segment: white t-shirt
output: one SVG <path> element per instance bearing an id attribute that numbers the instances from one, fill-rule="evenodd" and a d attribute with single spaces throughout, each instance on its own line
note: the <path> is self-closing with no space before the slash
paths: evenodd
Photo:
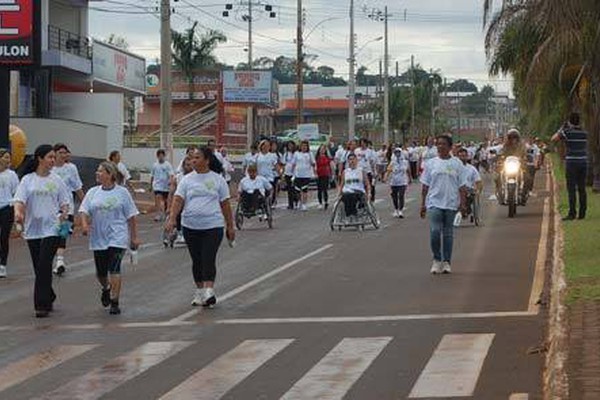
<path id="1" fill-rule="evenodd" d="M 153 191 L 158 192 L 169 192 L 169 188 L 170 178 L 175 174 L 171 165 L 168 161 L 164 161 L 163 163 L 157 162 L 154 163 L 151 174 L 153 179 L 152 186 Z"/>
<path id="2" fill-rule="evenodd" d="M 139 213 L 128 190 L 122 186 L 116 185 L 111 190 L 105 190 L 100 186 L 96 186 L 90 189 L 85 196 L 80 208 L 80 212 L 88 215 L 91 219 L 90 239 L 89 246 L 90 250 L 105 250 L 111 247 L 124 249 L 128 248 L 130 241 L 130 236 L 128 220 Z"/>
<path id="3" fill-rule="evenodd" d="M 294 178 L 314 178 L 314 172 L 315 158 L 311 152 L 303 152 L 298 151 L 294 155 L 292 162 L 294 166 Z"/>
<path id="4" fill-rule="evenodd" d="M 7 168 L 6 170 L 0 173 L 0 208 L 3 208 L 7 206 L 12 205 L 14 196 L 16 192 L 17 188 L 19 184 L 19 180 L 17 174 L 12 170 Z"/>
<path id="5" fill-rule="evenodd" d="M 252 152 L 249 152 L 244 155 L 242 162 L 242 169 L 245 173 L 249 165 L 258 163 L 257 162 L 257 158 L 258 154 L 252 154 Z"/>
<path id="6" fill-rule="evenodd" d="M 387 160 L 386 156 L 387 151 L 383 150 L 379 150 L 377 153 L 377 164 L 380 165 L 387 165 Z"/>
<path id="7" fill-rule="evenodd" d="M 466 173 L 467 187 L 470 189 L 474 189 L 477 182 L 481 182 L 482 180 L 480 175 L 476 168 L 472 165 L 471 164 L 467 164 L 465 165 Z"/>
<path id="8" fill-rule="evenodd" d="M 248 176 L 244 177 L 240 182 L 238 186 L 238 192 L 241 193 L 243 192 L 252 193 L 257 190 L 264 196 L 267 191 L 272 189 L 271 183 L 265 178 L 259 175 L 257 175 L 255 179 L 252 179 Z"/>
<path id="9" fill-rule="evenodd" d="M 416 147 L 409 147 L 408 149 L 409 157 L 409 161 L 412 162 L 418 162 L 420 156 L 419 149 Z"/>
<path id="10" fill-rule="evenodd" d="M 422 155 L 422 159 L 424 164 L 425 164 L 430 160 L 437 157 L 438 155 L 437 147 L 433 146 L 429 147 L 426 147 L 423 152 Z"/>
<path id="11" fill-rule="evenodd" d="M 223 156 L 222 155 L 223 162 L 222 160 L 223 171 L 223 175 L 226 181 L 229 182 L 231 181 L 231 173 L 235 171 L 233 165 L 227 157 Z"/>
<path id="12" fill-rule="evenodd" d="M 72 199 L 71 193 L 61 178 L 57 175 L 52 173 L 44 177 L 38 175 L 34 172 L 23 177 L 18 187 L 13 201 L 25 204 L 26 209 L 25 216 L 23 237 L 28 240 L 31 239 L 38 239 L 47 237 L 58 236 L 59 220 L 59 215 L 62 207 L 71 205 Z"/>
<path id="13" fill-rule="evenodd" d="M 278 158 L 276 154 L 272 153 L 268 153 L 264 154 L 260 152 L 257 156 L 256 162 L 258 175 L 265 177 L 269 182 L 273 182 L 275 177 L 275 169 L 278 162 Z"/>
<path id="14" fill-rule="evenodd" d="M 283 157 L 284 171 L 284 175 L 287 176 L 293 176 L 293 161 L 295 153 L 290 152 L 286 152 Z"/>
<path id="15" fill-rule="evenodd" d="M 184 200 L 184 205 L 182 213 L 182 225 L 188 229 L 203 230 L 224 227 L 224 219 L 221 208 L 220 203 L 226 200 L 230 197 L 228 184 L 222 176 L 211 171 L 206 173 L 201 173 L 193 172 L 185 176 L 178 186 L 175 195 L 180 197 Z"/>
<path id="16" fill-rule="evenodd" d="M 77 168 L 74 164 L 70 163 L 64 163 L 61 167 L 55 166 L 52 168 L 51 172 L 59 176 L 63 181 L 71 193 L 82 189 L 82 182 Z"/>
<path id="17" fill-rule="evenodd" d="M 123 177 L 123 182 L 124 184 L 131 179 L 131 176 L 126 166 L 123 162 L 119 162 L 117 165 L 118 170 L 121 174 Z"/>
<path id="18" fill-rule="evenodd" d="M 364 171 L 359 167 L 354 169 L 350 168 L 346 168 L 343 173 L 344 177 L 344 185 L 342 189 L 343 193 L 354 193 L 359 192 L 366 193 L 364 178 Z"/>
<path id="19" fill-rule="evenodd" d="M 365 149 L 358 147 L 360 148 L 355 149 L 354 153 L 357 157 L 359 163 L 359 167 L 363 169 L 366 174 L 373 173 L 373 165 L 376 163 L 377 159 L 375 152 L 371 149 L 367 148 Z"/>
<path id="20" fill-rule="evenodd" d="M 427 209 L 436 208 L 448 210 L 458 210 L 460 203 L 459 192 L 460 188 L 468 186 L 466 170 L 460 160 L 454 157 L 447 159 L 443 159 L 436 157 L 430 161 L 421 178 L 421 182 L 429 188 L 426 200 L 426 205 Z"/>
<path id="21" fill-rule="evenodd" d="M 409 163 L 404 157 L 400 156 L 401 157 L 392 156 L 390 165 L 391 171 L 389 182 L 391 186 L 404 186 L 408 185 L 408 177 Z"/>

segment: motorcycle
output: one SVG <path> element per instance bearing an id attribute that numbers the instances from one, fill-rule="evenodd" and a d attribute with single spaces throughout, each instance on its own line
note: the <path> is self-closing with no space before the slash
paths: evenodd
<path id="1" fill-rule="evenodd" d="M 522 203 L 524 177 L 523 176 L 523 169 L 521 161 L 518 157 L 510 156 L 504 160 L 501 173 L 501 180 L 499 200 L 500 200 L 501 204 L 508 206 L 508 218 L 515 218 L 517 211 L 517 206 Z"/>

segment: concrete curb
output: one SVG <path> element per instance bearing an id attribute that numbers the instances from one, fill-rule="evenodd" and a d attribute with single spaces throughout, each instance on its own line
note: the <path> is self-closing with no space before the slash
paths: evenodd
<path id="1" fill-rule="evenodd" d="M 553 191 L 554 219 L 554 232 L 552 270 L 551 276 L 549 317 L 547 341 L 548 345 L 548 351 L 546 356 L 543 383 L 544 400 L 565 400 L 569 398 L 569 388 L 566 367 L 568 356 L 568 331 L 567 310 L 565 305 L 566 289 L 567 288 L 564 270 L 563 250 L 564 246 L 564 233 L 560 216 L 559 207 L 560 202 L 558 186 L 552 164 L 550 163 L 551 178 Z"/>

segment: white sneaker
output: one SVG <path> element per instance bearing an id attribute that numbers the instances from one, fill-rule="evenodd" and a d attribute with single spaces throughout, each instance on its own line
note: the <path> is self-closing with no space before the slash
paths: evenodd
<path id="1" fill-rule="evenodd" d="M 431 270 L 431 274 L 441 274 L 443 271 L 443 265 L 441 261 L 435 261 L 434 259 Z"/>
<path id="2" fill-rule="evenodd" d="M 205 307 L 211 307 L 215 305 L 217 301 L 214 289 L 210 288 L 205 288 L 204 291 L 202 298 L 202 306 Z"/>
<path id="3" fill-rule="evenodd" d="M 397 214 L 398 218 L 399 218 L 403 219 L 404 217 L 404 215 L 402 211 L 400 209 L 398 212 L 398 216 Z"/>
<path id="4" fill-rule="evenodd" d="M 191 303 L 192 306 L 198 306 L 203 305 L 203 300 L 205 289 L 197 288 L 195 291 L 193 299 Z"/>
<path id="5" fill-rule="evenodd" d="M 179 232 L 175 241 L 175 244 L 186 244 L 185 239 L 183 236 L 184 235 L 180 232 Z"/>
<path id="6" fill-rule="evenodd" d="M 307 211 L 307 208 L 305 204 L 301 204 L 300 209 L 302 211 Z"/>
<path id="7" fill-rule="evenodd" d="M 393 215 L 393 217 L 398 217 L 399 210 L 394 210 Z"/>
<path id="8" fill-rule="evenodd" d="M 6 266 L 2 265 L 0 265 L 0 278 L 6 278 L 7 276 L 7 271 Z"/>
<path id="9" fill-rule="evenodd" d="M 442 273 L 445 274 L 451 274 L 452 272 L 451 268 L 451 264 L 448 262 L 443 262 L 442 265 Z"/>
<path id="10" fill-rule="evenodd" d="M 66 271 L 66 265 L 62 256 L 57 256 L 56 261 L 55 268 L 53 269 L 53 273 L 58 276 L 59 276 L 63 275 Z"/>

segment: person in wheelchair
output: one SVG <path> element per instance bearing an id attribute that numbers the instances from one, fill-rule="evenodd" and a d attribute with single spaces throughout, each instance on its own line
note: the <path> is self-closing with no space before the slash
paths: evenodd
<path id="1" fill-rule="evenodd" d="M 470 162 L 470 158 L 468 150 L 464 148 L 458 149 L 458 157 L 462 162 L 467 172 L 466 174 L 467 178 L 467 214 L 472 214 L 473 210 L 473 204 L 475 199 L 476 193 L 480 193 L 483 189 L 483 182 L 480 174 L 474 166 Z"/>
<path id="2" fill-rule="evenodd" d="M 247 168 L 247 174 L 240 182 L 238 186 L 239 201 L 242 205 L 242 209 L 245 214 L 255 214 L 259 208 L 263 206 L 270 192 L 273 188 L 272 184 L 264 177 L 257 174 L 257 166 L 254 164 L 250 164 Z"/>
<path id="3" fill-rule="evenodd" d="M 344 207 L 346 216 L 350 218 L 354 218 L 357 216 L 359 207 L 364 204 L 369 197 L 371 190 L 369 179 L 363 169 L 358 167 L 358 161 L 357 156 L 353 153 L 349 153 L 347 161 L 349 166 L 342 172 L 341 183 L 339 190 Z"/>

